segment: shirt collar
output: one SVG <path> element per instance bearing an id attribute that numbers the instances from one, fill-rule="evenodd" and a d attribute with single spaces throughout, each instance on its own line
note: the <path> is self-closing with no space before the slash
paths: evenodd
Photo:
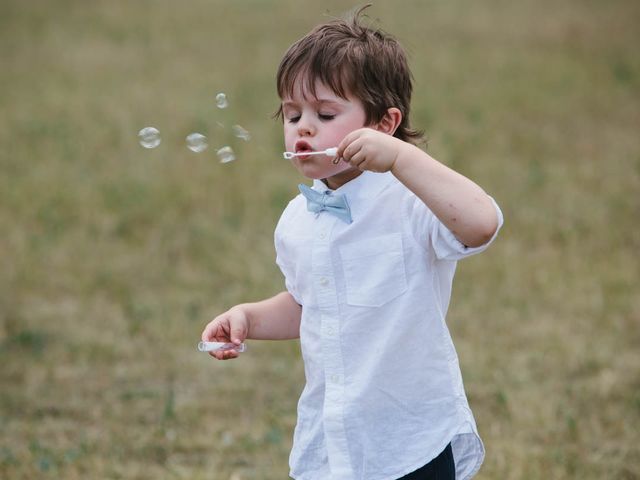
<path id="1" fill-rule="evenodd" d="M 344 194 L 347 198 L 354 220 L 356 220 L 359 215 L 368 205 L 367 201 L 375 197 L 395 178 L 390 172 L 378 173 L 367 171 L 364 172 L 335 190 L 336 193 Z M 321 193 L 328 191 L 333 192 L 322 180 L 314 179 L 312 188 Z"/>

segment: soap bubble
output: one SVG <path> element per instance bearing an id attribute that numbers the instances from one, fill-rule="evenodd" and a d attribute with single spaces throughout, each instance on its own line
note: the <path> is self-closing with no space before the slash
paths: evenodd
<path id="1" fill-rule="evenodd" d="M 241 139 L 245 141 L 249 141 L 251 137 L 249 132 L 241 126 L 239 125 L 235 125 L 232 127 L 233 133 L 236 137 Z"/>
<path id="2" fill-rule="evenodd" d="M 186 138 L 187 147 L 192 151 L 198 153 L 202 152 L 208 148 L 207 137 L 199 133 L 190 133 Z"/>
<path id="3" fill-rule="evenodd" d="M 236 158 L 234 153 L 231 147 L 229 146 L 224 146 L 217 151 L 217 155 L 220 159 L 220 163 L 227 163 L 235 160 Z"/>
<path id="4" fill-rule="evenodd" d="M 161 143 L 161 139 L 159 130 L 153 127 L 145 127 L 139 131 L 138 136 L 140 145 L 145 148 L 150 149 L 155 148 Z"/>
<path id="5" fill-rule="evenodd" d="M 216 96 L 216 104 L 218 108 L 223 109 L 227 108 L 229 104 L 225 93 L 218 93 Z"/>

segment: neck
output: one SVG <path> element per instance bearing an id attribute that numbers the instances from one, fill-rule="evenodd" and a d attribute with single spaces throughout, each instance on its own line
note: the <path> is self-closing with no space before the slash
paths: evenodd
<path id="1" fill-rule="evenodd" d="M 345 171 L 333 176 L 322 179 L 326 186 L 332 190 L 335 190 L 357 177 L 363 173 L 363 172 L 355 168 Z"/>

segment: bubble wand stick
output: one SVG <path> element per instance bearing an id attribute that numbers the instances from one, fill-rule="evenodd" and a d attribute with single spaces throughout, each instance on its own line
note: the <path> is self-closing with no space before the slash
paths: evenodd
<path id="1" fill-rule="evenodd" d="M 219 342 L 208 342 L 202 341 L 198 343 L 198 350 L 202 352 L 223 351 L 235 350 L 236 352 L 241 353 L 246 350 L 246 345 L 243 343 L 237 345 L 233 343 Z"/>
<path id="2" fill-rule="evenodd" d="M 336 156 L 337 152 L 337 147 L 333 147 L 322 151 L 315 151 L 293 152 L 284 152 L 283 157 L 288 160 L 298 156 L 317 155 Z"/>

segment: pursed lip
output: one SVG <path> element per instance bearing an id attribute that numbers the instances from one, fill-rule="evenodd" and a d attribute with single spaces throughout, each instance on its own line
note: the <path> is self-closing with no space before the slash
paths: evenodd
<path id="1" fill-rule="evenodd" d="M 314 151 L 314 150 L 310 144 L 306 141 L 302 140 L 297 140 L 294 146 L 294 151 L 297 153 Z"/>

